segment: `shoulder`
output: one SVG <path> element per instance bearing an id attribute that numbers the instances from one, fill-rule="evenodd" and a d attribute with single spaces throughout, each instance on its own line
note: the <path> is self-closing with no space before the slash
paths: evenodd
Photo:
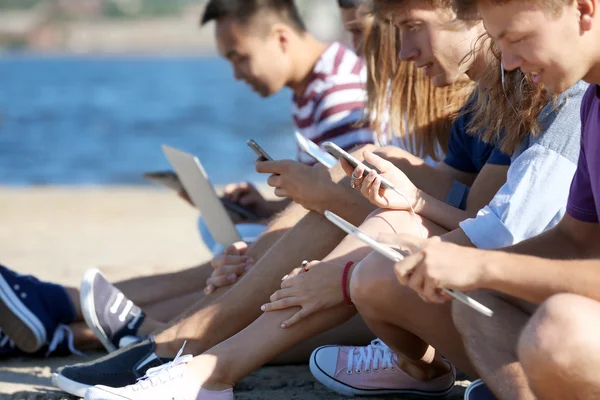
<path id="1" fill-rule="evenodd" d="M 531 145 L 539 145 L 561 154 L 570 159 L 576 161 L 579 153 L 581 130 L 581 125 L 580 110 L 584 96 L 588 88 L 587 84 L 580 81 L 564 93 L 559 96 L 557 100 L 546 105 L 538 117 L 538 121 L 540 128 L 540 133 L 531 139 Z"/>

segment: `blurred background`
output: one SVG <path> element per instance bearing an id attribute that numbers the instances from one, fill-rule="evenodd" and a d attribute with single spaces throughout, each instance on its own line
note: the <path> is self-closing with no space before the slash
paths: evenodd
<path id="1" fill-rule="evenodd" d="M 245 144 L 246 139 L 253 138 L 276 158 L 294 157 L 295 146 L 291 117 L 291 92 L 286 90 L 269 99 L 261 99 L 242 83 L 234 81 L 230 65 L 216 55 L 212 25 L 200 29 L 198 21 L 206 2 L 202 0 L 0 0 L 0 186 L 55 185 L 148 185 L 140 176 L 145 171 L 170 169 L 159 147 L 163 143 L 197 154 L 215 184 L 246 180 L 265 181 L 253 168 L 254 155 Z M 311 32 L 325 40 L 345 40 L 335 0 L 296 0 Z"/>

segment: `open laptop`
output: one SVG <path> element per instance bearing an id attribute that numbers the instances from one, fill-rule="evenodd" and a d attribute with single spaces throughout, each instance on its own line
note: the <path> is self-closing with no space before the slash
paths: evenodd
<path id="1" fill-rule="evenodd" d="M 198 158 L 192 155 L 162 144 L 162 149 L 169 162 L 173 167 L 180 181 L 191 200 L 201 213 L 207 227 L 216 242 L 225 247 L 241 240 L 240 235 L 217 194 Z"/>

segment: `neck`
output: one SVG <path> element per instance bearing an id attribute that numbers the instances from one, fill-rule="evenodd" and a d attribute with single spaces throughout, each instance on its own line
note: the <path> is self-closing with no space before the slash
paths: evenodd
<path id="1" fill-rule="evenodd" d="M 487 47 L 483 48 L 483 47 L 474 54 L 472 62 L 465 74 L 473 81 L 477 81 L 482 74 L 485 70 L 486 66 L 486 57 Z"/>
<path id="2" fill-rule="evenodd" d="M 312 71 L 316 63 L 328 46 L 328 45 L 316 39 L 315 37 L 308 33 L 306 33 L 298 38 L 298 48 L 294 51 L 292 60 L 293 64 L 292 76 L 286 85 L 294 91 L 295 95 L 299 96 L 304 93 L 310 81 Z"/>

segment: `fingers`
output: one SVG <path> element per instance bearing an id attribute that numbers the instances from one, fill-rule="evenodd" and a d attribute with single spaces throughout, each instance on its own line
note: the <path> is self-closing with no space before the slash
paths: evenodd
<path id="1" fill-rule="evenodd" d="M 208 295 L 214 292 L 218 288 L 225 286 L 230 285 L 236 282 L 239 276 L 235 274 L 231 274 L 226 276 L 218 276 L 210 277 L 206 282 L 206 287 L 204 291 L 205 294 Z"/>
<path id="2" fill-rule="evenodd" d="M 270 312 L 282 310 L 287 309 L 293 307 L 300 306 L 298 297 L 287 297 L 279 300 L 273 301 L 262 306 L 261 305 L 261 310 L 265 312 Z"/>
<path id="3" fill-rule="evenodd" d="M 296 313 L 289 319 L 285 321 L 281 324 L 281 328 L 286 329 L 284 328 L 289 328 L 307 317 L 312 314 L 304 309 L 303 307 L 301 310 Z"/>
<path id="4" fill-rule="evenodd" d="M 248 248 L 248 244 L 246 242 L 240 241 L 234 243 L 226 248 L 224 254 L 227 255 L 244 255 Z"/>
<path id="5" fill-rule="evenodd" d="M 274 302 L 285 298 L 289 298 L 294 297 L 296 293 L 294 289 L 290 288 L 282 288 L 274 293 L 269 297 L 270 302 Z"/>
<path id="6" fill-rule="evenodd" d="M 276 174 L 281 174 L 285 168 L 285 166 L 288 161 L 257 161 L 255 164 L 256 171 L 260 173 Z"/>
<path id="7" fill-rule="evenodd" d="M 249 190 L 251 185 L 247 182 L 240 183 L 232 184 L 226 186 L 224 191 L 224 195 L 230 200 L 235 203 L 239 203 L 240 197 Z"/>
<path id="8" fill-rule="evenodd" d="M 388 171 L 393 164 L 370 151 L 364 151 L 363 153 L 364 159 L 367 163 L 372 165 L 374 167 L 381 173 Z"/>
<path id="9" fill-rule="evenodd" d="M 408 287 L 415 291 L 420 295 L 424 295 L 424 289 L 425 281 L 424 273 L 422 268 L 414 268 L 408 280 Z"/>
<path id="10" fill-rule="evenodd" d="M 215 270 L 220 268 L 224 266 L 245 266 L 246 264 L 253 265 L 253 260 L 249 257 L 245 256 L 229 255 L 223 255 L 216 257 L 211 261 L 211 265 Z"/>
<path id="11" fill-rule="evenodd" d="M 306 263 L 303 268 L 306 272 L 310 271 L 312 268 L 320 264 L 322 262 L 320 261 L 313 261 Z"/>
<path id="12" fill-rule="evenodd" d="M 381 187 L 381 177 L 378 175 L 375 180 L 372 187 L 370 201 L 375 204 L 381 207 L 389 207 L 390 203 L 388 199 L 385 196 L 385 191 L 387 190 Z"/>
<path id="13" fill-rule="evenodd" d="M 359 165 L 353 170 L 353 171 L 351 175 L 351 186 L 355 189 L 362 191 L 362 188 L 364 184 L 365 174 L 365 170 L 363 166 Z"/>
<path id="14" fill-rule="evenodd" d="M 283 186 L 283 179 L 281 175 L 271 175 L 267 180 L 267 184 L 272 187 L 277 188 L 279 188 Z"/>
<path id="15" fill-rule="evenodd" d="M 351 177 L 353 172 L 354 172 L 355 168 L 350 165 L 345 159 L 341 158 L 342 159 L 339 159 L 340 164 L 343 170 L 348 177 Z"/>
<path id="16" fill-rule="evenodd" d="M 412 277 L 413 274 L 420 264 L 424 259 L 424 255 L 421 253 L 417 253 L 416 255 L 410 256 L 404 259 L 404 261 L 395 264 L 394 268 L 394 272 L 401 284 L 405 285 L 409 285 L 409 281 Z"/>

